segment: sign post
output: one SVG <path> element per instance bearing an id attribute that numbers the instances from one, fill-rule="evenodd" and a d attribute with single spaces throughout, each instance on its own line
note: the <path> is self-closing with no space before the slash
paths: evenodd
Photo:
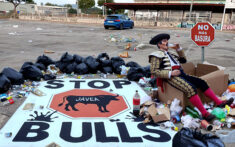
<path id="1" fill-rule="evenodd" d="M 197 45 L 201 47 L 202 51 L 202 57 L 201 59 L 203 64 L 204 60 L 204 47 L 209 45 L 214 39 L 215 30 L 210 23 L 206 22 L 200 22 L 196 24 L 191 30 L 191 38 L 194 42 Z"/>

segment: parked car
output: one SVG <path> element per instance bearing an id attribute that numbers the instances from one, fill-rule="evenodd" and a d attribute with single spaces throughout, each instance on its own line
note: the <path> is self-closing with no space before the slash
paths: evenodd
<path id="1" fill-rule="evenodd" d="M 130 28 L 131 30 L 134 26 L 134 23 L 130 18 L 125 15 L 119 14 L 111 14 L 113 15 L 108 15 L 105 20 L 104 23 L 104 28 L 107 29 L 110 27 L 116 27 L 116 28 L 121 30 L 125 28 Z"/>

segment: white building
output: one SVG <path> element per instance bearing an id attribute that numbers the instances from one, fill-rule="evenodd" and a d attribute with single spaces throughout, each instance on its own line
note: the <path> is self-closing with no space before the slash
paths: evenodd
<path id="1" fill-rule="evenodd" d="M 51 15 L 55 16 L 59 15 L 63 15 L 65 16 L 67 12 L 67 7 L 50 6 L 38 6 L 35 4 L 20 4 L 17 8 L 17 13 L 22 14 L 28 14 L 47 15 Z M 9 13 L 10 11 L 14 11 L 14 5 L 12 3 L 6 2 L 0 2 L 0 12 L 4 12 Z"/>

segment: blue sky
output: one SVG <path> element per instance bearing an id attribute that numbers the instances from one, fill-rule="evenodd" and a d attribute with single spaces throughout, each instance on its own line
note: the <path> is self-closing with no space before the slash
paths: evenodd
<path id="1" fill-rule="evenodd" d="M 75 4 L 76 2 L 76 0 L 34 0 L 34 2 L 36 2 L 39 6 L 41 3 L 42 2 L 44 4 L 48 2 L 54 4 L 62 5 L 63 4 Z M 129 3 L 134 2 L 134 0 L 113 0 L 116 2 Z M 96 2 L 99 0 L 95 0 Z"/>

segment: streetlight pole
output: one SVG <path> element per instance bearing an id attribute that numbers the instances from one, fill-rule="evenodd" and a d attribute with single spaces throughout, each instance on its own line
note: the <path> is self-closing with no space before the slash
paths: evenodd
<path id="1" fill-rule="evenodd" d="M 193 4 L 194 0 L 191 0 L 190 11 L 189 17 L 189 21 L 191 21 L 191 17 Z"/>

